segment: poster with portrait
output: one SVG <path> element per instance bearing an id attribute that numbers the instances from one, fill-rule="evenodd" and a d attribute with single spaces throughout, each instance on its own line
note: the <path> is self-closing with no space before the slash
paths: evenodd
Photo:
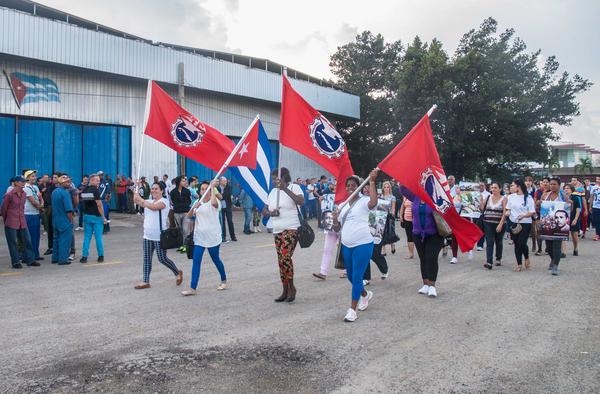
<path id="1" fill-rule="evenodd" d="M 369 212 L 368 224 L 370 231 L 375 243 L 378 244 L 382 241 L 385 229 L 389 206 L 391 205 L 391 201 L 379 199 L 376 209 Z"/>
<path id="2" fill-rule="evenodd" d="M 333 222 L 332 213 L 336 207 L 334 202 L 335 198 L 335 194 L 326 194 L 322 196 L 321 205 L 321 224 L 325 232 L 332 231 Z"/>
<path id="3" fill-rule="evenodd" d="M 569 215 L 570 211 L 570 206 L 568 203 L 561 201 L 542 201 L 540 211 L 540 238 L 544 240 L 568 240 L 570 231 L 570 219 Z"/>
<path id="4" fill-rule="evenodd" d="M 482 215 L 479 208 L 480 206 L 480 197 L 481 193 L 478 191 L 461 191 L 461 204 L 462 208 L 460 214 L 461 216 L 469 218 L 478 218 Z"/>

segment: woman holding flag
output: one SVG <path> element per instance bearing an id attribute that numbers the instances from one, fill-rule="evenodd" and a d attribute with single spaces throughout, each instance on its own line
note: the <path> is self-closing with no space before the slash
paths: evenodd
<path id="1" fill-rule="evenodd" d="M 274 169 L 271 173 L 273 183 L 276 187 L 272 189 L 268 196 L 268 203 L 263 209 L 263 215 L 271 217 L 280 274 L 283 290 L 281 295 L 274 302 L 292 302 L 295 300 L 296 290 L 293 279 L 294 275 L 292 256 L 296 247 L 298 240 L 298 227 L 300 227 L 300 222 L 298 216 L 298 206 L 304 205 L 304 197 L 303 192 L 299 185 L 292 183 L 290 174 L 287 168 L 282 167 L 280 173 L 282 177 L 278 178 L 278 169 Z"/>
<path id="2" fill-rule="evenodd" d="M 208 249 L 210 256 L 220 275 L 221 283 L 216 290 L 225 290 L 227 287 L 227 280 L 224 265 L 219 256 L 219 252 L 221 241 L 221 226 L 219 220 L 219 202 L 215 193 L 217 181 L 213 180 L 210 184 L 207 182 L 203 182 L 200 187 L 200 195 L 204 197 L 202 200 L 198 200 L 192 207 L 187 214 L 188 218 L 195 216 L 194 241 L 193 263 L 192 268 L 190 288 L 186 290 L 182 291 L 182 295 L 187 296 L 195 295 L 200 276 L 201 264 L 203 255 L 206 249 Z M 210 191 L 204 196 L 204 194 L 210 185 Z"/>
<path id="3" fill-rule="evenodd" d="M 344 321 L 353 323 L 357 318 L 356 309 L 362 311 L 367 309 L 369 301 L 373 297 L 373 292 L 364 290 L 363 278 L 373 252 L 374 244 L 368 222 L 369 212 L 377 206 L 378 199 L 375 183 L 379 169 L 373 169 L 369 176 L 369 197 L 359 195 L 357 190 L 361 183 L 360 179 L 354 175 L 347 178 L 345 184 L 347 193 L 351 196 L 345 205 L 340 209 L 333 212 L 333 229 L 341 233 L 341 250 L 348 278 L 352 285 L 351 305 L 346 314 Z"/>

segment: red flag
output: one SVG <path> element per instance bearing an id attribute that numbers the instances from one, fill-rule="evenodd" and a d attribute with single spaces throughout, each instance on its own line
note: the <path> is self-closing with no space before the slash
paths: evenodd
<path id="1" fill-rule="evenodd" d="M 148 87 L 148 95 L 146 105 L 146 119 L 144 133 L 151 137 L 168 146 L 182 155 L 200 163 L 215 171 L 219 171 L 228 158 L 235 145 L 230 139 L 214 128 L 207 124 L 200 121 L 190 113 L 179 105 L 152 80 Z"/>
<path id="2" fill-rule="evenodd" d="M 445 173 L 442 167 L 437 149 L 435 145 L 428 114 L 426 114 L 392 151 L 377 167 L 397 180 L 431 207 L 439 212 L 451 228 L 461 250 L 465 252 L 473 249 L 474 245 L 483 235 L 479 228 L 469 221 L 461 217 L 454 207 Z"/>
<path id="3" fill-rule="evenodd" d="M 244 140 L 240 141 L 241 145 L 229 164 L 230 167 L 244 166 L 250 169 L 255 169 L 257 162 L 257 150 L 259 130 L 259 122 L 257 117 L 250 126 L 250 130 Z"/>
<path id="4" fill-rule="evenodd" d="M 283 82 L 282 103 L 280 123 L 280 143 L 298 152 L 314 161 L 337 178 L 337 185 L 335 196 L 335 203 L 343 201 L 348 197 L 345 187 L 345 181 L 353 172 L 345 142 L 332 124 L 319 112 L 310 105 L 292 88 L 287 78 L 283 75 Z"/>

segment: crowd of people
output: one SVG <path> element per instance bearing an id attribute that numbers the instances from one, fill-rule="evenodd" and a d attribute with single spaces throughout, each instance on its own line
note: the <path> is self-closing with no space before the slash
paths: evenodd
<path id="1" fill-rule="evenodd" d="M 340 206 L 335 205 L 336 180 L 327 177 L 292 180 L 290 172 L 284 168 L 272 172 L 273 188 L 263 209 L 259 212 L 249 194 L 243 191 L 234 196 L 231 183 L 224 177 L 211 181 L 199 181 L 197 176 L 155 177 L 151 186 L 144 177 L 134 181 L 130 177 L 118 176 L 114 182 L 101 171 L 83 177 L 78 186 L 66 172 L 39 176 L 35 170 L 27 170 L 12 179 L 3 199 L 0 212 L 4 220 L 6 239 L 13 268 L 20 269 L 24 265 L 36 267 L 45 256 L 51 256 L 51 263 L 67 266 L 75 259 L 75 231 L 84 230 L 80 262 L 87 264 L 92 237 L 95 241 L 98 262 L 104 262 L 104 235 L 110 231 L 110 204 L 113 194 L 117 195 L 116 211 L 144 215 L 142 280 L 134 289 L 149 289 L 153 255 L 174 274 L 178 287 L 183 281 L 183 273 L 169 257 L 161 242 L 161 234 L 168 228 L 179 229 L 184 241 L 177 250 L 193 259 L 190 286 L 181 293 L 185 296 L 195 295 L 199 281 L 203 254 L 207 250 L 220 275 L 218 290 L 227 290 L 227 277 L 224 263 L 220 257 L 220 244 L 237 240 L 233 220 L 233 208 L 238 206 L 244 213 L 243 233 L 247 235 L 260 231 L 262 221 L 273 235 L 282 289 L 275 302 L 292 303 L 296 297 L 293 256 L 297 246 L 301 219 L 316 219 L 318 228 L 324 232 L 323 255 L 318 272 L 312 274 L 319 280 L 327 280 L 332 260 L 351 284 L 351 303 L 343 320 L 351 322 L 358 318 L 357 312 L 366 310 L 374 292 L 365 290 L 371 279 L 370 261 L 375 263 L 383 280 L 388 277 L 387 250 L 394 255 L 399 237 L 396 233 L 396 221 L 406 234 L 406 259 L 419 258 L 422 282 L 419 293 L 436 298 L 439 253 L 446 257 L 449 248 L 452 253 L 448 263 L 459 263 L 457 237 L 440 235 L 433 208 L 408 189 L 393 181 L 385 181 L 377 188 L 378 169 L 372 170 L 366 183 L 356 175 L 346 178 L 344 185 L 351 198 Z M 591 226 L 595 227 L 594 241 L 600 240 L 600 176 L 595 181 L 574 179 L 564 185 L 559 178 L 543 178 L 538 181 L 526 176 L 509 184 L 479 182 L 475 214 L 471 212 L 468 217 L 479 226 L 484 234 L 467 256 L 472 257 L 473 250 L 486 251 L 485 268 L 490 270 L 505 263 L 502 247 L 507 236 L 513 246 L 517 272 L 532 268 L 532 255 L 549 255 L 549 271 L 557 276 L 560 260 L 566 258 L 568 242 L 561 239 L 542 239 L 540 208 L 544 201 L 567 202 L 570 212 L 563 212 L 569 223 L 561 222 L 562 212 L 556 211 L 556 223 L 568 229 L 573 246 L 572 255 L 578 256 L 579 239 L 584 237 Z M 454 208 L 461 214 L 465 209 L 465 193 L 453 176 L 448 176 L 448 187 Z M 47 251 L 40 253 L 41 230 L 48 235 Z"/>

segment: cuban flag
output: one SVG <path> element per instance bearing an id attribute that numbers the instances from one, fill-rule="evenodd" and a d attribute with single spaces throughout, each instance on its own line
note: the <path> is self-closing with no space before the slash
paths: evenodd
<path id="1" fill-rule="evenodd" d="M 18 72 L 14 72 L 10 74 L 9 83 L 13 94 L 19 108 L 20 108 L 22 104 L 32 103 L 36 103 L 40 101 L 53 102 L 60 102 L 60 92 L 56 83 L 52 80 L 47 78 L 43 78 Z"/>
<path id="2" fill-rule="evenodd" d="M 256 153 L 256 168 L 252 169 L 242 166 L 230 167 L 231 172 L 238 180 L 241 186 L 251 197 L 256 207 L 257 207 L 260 213 L 267 202 L 268 195 L 271 188 L 271 172 L 274 167 L 273 159 L 268 138 L 261 122 L 257 118 L 258 132 L 258 141 Z"/>

